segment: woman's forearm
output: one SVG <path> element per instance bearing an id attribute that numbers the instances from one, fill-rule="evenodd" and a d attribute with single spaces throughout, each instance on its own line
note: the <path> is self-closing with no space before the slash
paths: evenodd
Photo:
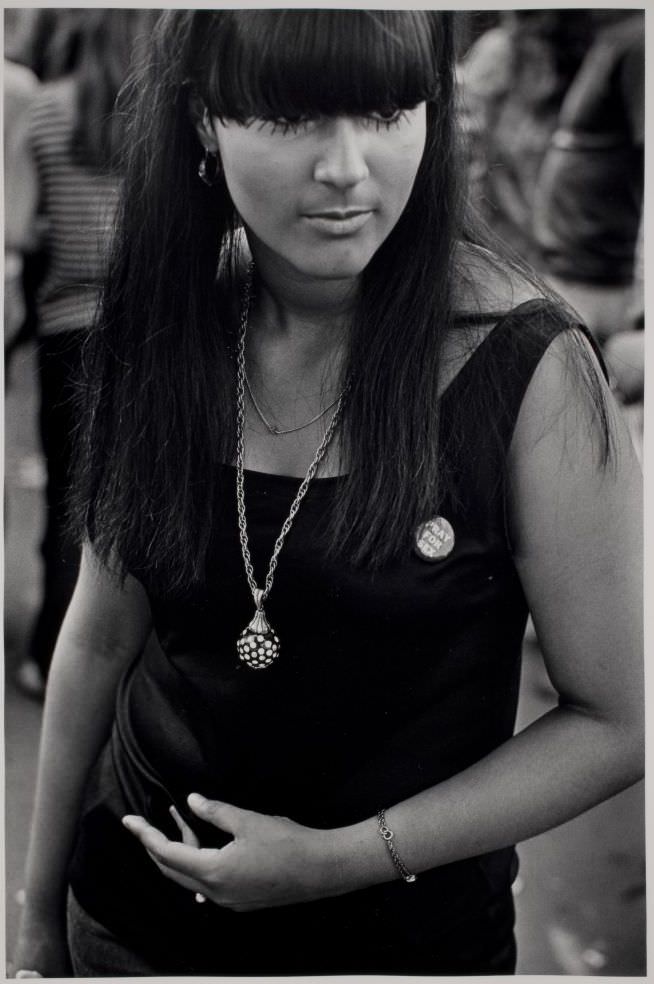
<path id="1" fill-rule="evenodd" d="M 395 845 L 408 869 L 414 873 L 523 841 L 570 819 L 641 778 L 643 772 L 642 731 L 607 722 L 575 708 L 561 706 L 547 714 L 474 765 L 446 781 L 398 804 L 387 804 L 386 821 L 395 834 Z M 345 883 L 344 890 L 357 889 L 398 876 L 378 832 L 376 817 L 333 832 L 332 851 Z"/>
<path id="2" fill-rule="evenodd" d="M 600 468 L 596 457 L 597 415 L 572 380 L 577 378 L 577 338 L 562 332 L 549 347 L 529 383 L 512 438 L 509 463 L 508 506 L 513 561 L 536 626 L 545 667 L 560 700 L 560 705 L 462 773 L 399 804 L 385 803 L 387 822 L 397 837 L 396 846 L 409 870 L 420 871 L 523 841 L 573 817 L 638 780 L 643 775 L 644 717 L 642 654 L 642 478 L 624 422 L 606 395 L 614 463 Z M 342 875 L 355 887 L 393 876 L 392 862 L 377 833 L 374 817 L 362 823 L 335 832 L 336 856 L 343 858 Z"/>
<path id="3" fill-rule="evenodd" d="M 53 911 L 61 906 L 66 887 L 66 870 L 72 847 L 84 787 L 89 771 L 108 735 L 112 720 L 116 687 L 122 668 L 121 662 L 68 647 L 63 638 L 54 656 L 49 679 L 40 746 L 37 784 L 26 872 L 27 906 L 38 911 Z"/>
<path id="4" fill-rule="evenodd" d="M 141 652 L 150 631 L 150 609 L 141 585 L 129 576 L 120 583 L 97 561 L 89 544 L 84 544 L 77 584 L 56 645 L 49 675 L 40 746 L 37 783 L 26 869 L 26 900 L 21 917 L 15 953 L 15 969 L 38 971 L 44 976 L 66 976 L 71 972 L 66 948 L 65 907 L 68 868 L 88 774 L 111 730 L 117 686 L 125 667 Z"/>

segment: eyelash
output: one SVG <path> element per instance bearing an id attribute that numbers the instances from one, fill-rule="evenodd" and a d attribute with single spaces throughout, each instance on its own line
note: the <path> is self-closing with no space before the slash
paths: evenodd
<path id="1" fill-rule="evenodd" d="M 290 120 L 282 118 L 261 121 L 260 128 L 269 125 L 272 133 L 280 133 L 283 137 L 289 133 L 295 134 L 307 129 L 309 124 L 316 118 L 307 117 L 297 120 Z M 359 117 L 365 127 L 374 125 L 376 133 L 383 129 L 387 131 L 400 126 L 402 121 L 407 119 L 407 111 L 398 109 L 390 117 L 386 118 L 373 114 Z"/>
<path id="2" fill-rule="evenodd" d="M 386 118 L 374 115 L 363 118 L 367 121 L 369 120 L 375 124 L 376 131 L 382 129 L 389 130 L 394 127 L 398 128 L 402 122 L 407 119 L 407 114 L 406 110 L 396 109 L 392 116 Z"/>

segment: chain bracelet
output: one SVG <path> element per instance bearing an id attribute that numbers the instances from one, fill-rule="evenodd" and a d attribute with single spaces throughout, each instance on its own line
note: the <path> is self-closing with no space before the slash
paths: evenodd
<path id="1" fill-rule="evenodd" d="M 402 860 L 394 844 L 394 832 L 387 826 L 385 818 L 385 812 L 382 808 L 377 814 L 378 828 L 379 833 L 385 843 L 394 864 L 399 874 L 404 881 L 408 883 L 412 883 L 416 881 L 416 875 L 410 872 Z"/>

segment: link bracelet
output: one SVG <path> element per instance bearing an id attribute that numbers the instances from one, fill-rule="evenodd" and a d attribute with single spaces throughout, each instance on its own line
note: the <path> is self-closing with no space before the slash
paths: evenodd
<path id="1" fill-rule="evenodd" d="M 393 842 L 394 836 L 393 832 L 386 823 L 385 814 L 385 810 L 380 810 L 377 815 L 378 829 L 380 835 L 384 841 L 394 864 L 399 874 L 404 881 L 408 883 L 412 883 L 416 881 L 416 875 L 410 872 L 402 860 Z"/>

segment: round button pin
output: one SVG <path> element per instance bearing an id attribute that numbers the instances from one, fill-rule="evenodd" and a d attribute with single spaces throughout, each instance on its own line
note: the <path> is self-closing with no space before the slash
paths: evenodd
<path id="1" fill-rule="evenodd" d="M 415 537 L 415 549 L 420 558 L 427 561 L 439 561 L 448 556 L 454 547 L 455 541 L 454 531 L 448 520 L 440 516 L 422 523 L 418 528 Z"/>

